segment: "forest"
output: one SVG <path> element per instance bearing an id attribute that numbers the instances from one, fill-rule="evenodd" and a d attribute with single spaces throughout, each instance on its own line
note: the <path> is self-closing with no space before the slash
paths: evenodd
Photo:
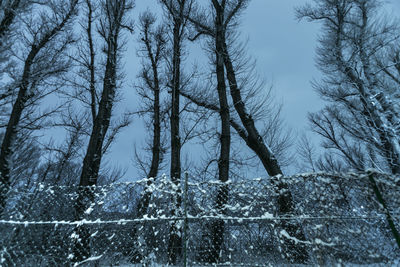
<path id="1" fill-rule="evenodd" d="M 286 124 L 282 112 L 283 104 L 274 95 L 275 87 L 262 76 L 254 53 L 249 47 L 242 24 L 251 0 L 148 0 L 148 9 L 137 14 L 135 0 L 0 0 L 0 266 L 229 266 L 388 265 L 400 264 L 400 25 L 400 18 L 387 11 L 388 3 L 378 0 L 311 0 L 294 8 L 292 15 L 299 23 L 318 25 L 314 62 L 321 75 L 318 79 L 308 77 L 322 104 L 321 109 L 308 114 L 309 133 L 294 133 Z M 112 149 L 123 133 L 128 133 L 131 139 L 124 147 L 132 156 L 132 164 L 140 177 L 130 177 L 124 168 L 107 160 L 120 152 Z M 129 91 L 136 100 L 127 108 L 121 104 Z M 133 64 L 139 70 L 134 77 L 126 76 L 127 70 Z"/>

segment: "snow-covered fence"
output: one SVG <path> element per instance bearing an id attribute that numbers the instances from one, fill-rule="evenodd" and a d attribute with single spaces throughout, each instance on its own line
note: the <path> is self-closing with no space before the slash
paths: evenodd
<path id="1" fill-rule="evenodd" d="M 85 189 L 88 197 L 83 201 L 84 213 L 77 219 L 77 204 L 80 190 L 75 186 L 57 186 L 45 184 L 21 185 L 9 190 L 5 211 L 0 216 L 0 264 L 6 266 L 47 266 L 91 264 L 110 265 L 137 263 L 154 263 L 165 264 L 171 261 L 171 251 L 175 252 L 177 265 L 206 265 L 216 261 L 222 265 L 244 265 L 255 266 L 291 262 L 290 258 L 285 257 L 288 242 L 294 247 L 305 247 L 307 262 L 312 264 L 353 263 L 379 263 L 394 264 L 399 258 L 400 250 L 395 236 L 400 227 L 400 182 L 398 177 L 372 171 L 365 173 L 338 174 L 320 173 L 301 174 L 288 177 L 277 177 L 230 181 L 226 183 L 215 181 L 196 181 L 195 177 L 190 177 L 188 182 L 175 185 L 165 176 L 154 179 L 147 179 L 130 183 L 119 183 Z M 284 193 L 277 185 L 277 181 L 287 184 L 294 203 L 294 209 L 289 213 L 282 213 L 277 208 L 278 195 Z M 299 226 L 305 239 L 301 240 L 289 234 L 286 227 L 291 224 Z M 180 242 L 176 245 L 171 243 L 172 226 L 176 227 Z M 89 250 L 89 254 L 77 260 L 83 243 Z M 82 237 L 77 229 L 84 229 L 89 235 Z"/>

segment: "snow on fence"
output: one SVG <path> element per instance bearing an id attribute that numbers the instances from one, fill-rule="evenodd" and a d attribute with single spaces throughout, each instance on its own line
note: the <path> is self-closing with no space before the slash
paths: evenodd
<path id="1" fill-rule="evenodd" d="M 179 185 L 173 184 L 166 176 L 127 183 L 121 183 L 85 188 L 74 186 L 59 186 L 44 184 L 20 185 L 9 190 L 5 209 L 0 216 L 0 266 L 50 266 L 79 265 L 114 266 L 137 263 L 145 265 L 151 263 L 194 266 L 215 265 L 265 266 L 271 264 L 295 263 L 322 264 L 344 263 L 367 264 L 374 263 L 397 264 L 400 254 L 398 234 L 400 214 L 400 178 L 372 171 L 365 173 L 332 174 L 328 173 L 299 174 L 288 177 L 277 177 L 230 181 L 223 183 L 216 181 L 195 181 L 195 177 L 186 177 Z M 279 203 L 282 194 L 289 195 L 292 205 L 290 209 L 283 209 L 287 203 Z"/>

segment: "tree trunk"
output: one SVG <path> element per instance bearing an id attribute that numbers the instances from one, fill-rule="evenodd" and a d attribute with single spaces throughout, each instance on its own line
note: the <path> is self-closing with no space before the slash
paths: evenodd
<path id="1" fill-rule="evenodd" d="M 107 34 L 107 55 L 103 85 L 103 89 L 100 102 L 98 107 L 98 111 L 94 122 L 85 157 L 84 157 L 78 192 L 78 198 L 75 207 L 75 220 L 82 220 L 85 211 L 89 204 L 93 202 L 95 197 L 91 188 L 97 184 L 98 175 L 102 157 L 103 145 L 106 134 L 110 123 L 116 90 L 117 70 L 118 46 L 118 40 L 121 20 L 127 7 L 124 3 L 121 9 L 117 11 L 108 9 L 116 8 L 110 4 L 105 7 L 105 12 L 122 12 L 119 14 L 112 14 L 116 17 L 108 17 L 110 25 L 116 28 L 111 28 Z M 79 262 L 90 256 L 90 237 L 88 228 L 84 226 L 77 226 L 75 230 L 75 245 L 73 253 L 73 262 Z"/>
<path id="2" fill-rule="evenodd" d="M 154 100 L 152 104 L 153 124 L 153 138 L 151 150 L 152 152 L 152 158 L 150 168 L 146 178 L 148 178 L 142 195 L 138 201 L 136 218 L 143 218 L 147 213 L 152 194 L 150 190 L 151 185 L 153 184 L 158 175 L 162 152 L 161 149 L 161 125 L 160 102 L 160 87 L 158 70 L 159 66 L 159 62 L 161 55 L 163 40 L 158 38 L 156 41 L 156 51 L 153 51 L 151 44 L 153 40 L 149 35 L 149 24 L 143 28 L 142 32 L 144 36 L 142 40 L 146 48 L 146 55 L 151 63 L 152 79 L 153 83 L 148 79 L 144 77 L 145 81 L 149 88 L 148 89 L 153 91 Z M 134 227 L 131 236 L 135 243 L 131 261 L 134 263 L 139 263 L 143 260 L 139 250 L 138 233 L 138 227 Z"/>
<path id="3" fill-rule="evenodd" d="M 171 115 L 170 119 L 171 135 L 171 158 L 170 175 L 172 182 L 179 188 L 173 198 L 173 207 L 171 211 L 171 216 L 177 216 L 177 211 L 181 205 L 181 191 L 179 187 L 181 175 L 181 151 L 180 128 L 180 105 L 181 73 L 181 62 L 182 36 L 184 29 L 184 12 L 186 5 L 186 0 L 178 1 L 178 10 L 174 10 L 175 8 L 170 6 L 169 11 L 173 21 L 173 41 L 172 70 Z M 168 246 L 168 256 L 170 264 L 176 264 L 178 255 L 181 255 L 182 246 L 181 229 L 179 229 L 176 223 L 173 221 L 170 229 L 170 236 Z"/>
<path id="4" fill-rule="evenodd" d="M 181 39 L 180 35 L 181 19 L 178 19 L 178 21 L 174 22 L 173 37 L 173 45 L 172 88 L 171 97 L 172 95 L 170 124 L 171 130 L 171 159 L 170 176 L 173 183 L 178 187 L 180 183 L 181 171 L 181 151 L 180 128 L 180 84 L 181 50 Z M 169 263 L 176 264 L 177 258 L 181 250 L 182 239 L 180 236 L 178 227 L 174 221 L 171 226 L 168 247 Z M 177 215 L 176 210 L 180 208 L 181 202 L 180 191 L 179 189 L 173 197 L 175 199 L 173 204 L 174 208 L 171 211 L 171 216 Z"/>
<path id="5" fill-rule="evenodd" d="M 150 168 L 147 176 L 148 180 L 146 186 L 145 192 L 140 201 L 138 207 L 138 217 L 142 217 L 147 211 L 151 195 L 151 193 L 146 191 L 152 184 L 154 179 L 156 179 L 158 174 L 161 158 L 161 125 L 160 102 L 160 86 L 158 72 L 158 57 L 157 52 L 154 54 L 150 45 L 151 41 L 149 39 L 148 32 L 145 32 L 145 39 L 144 39 L 147 50 L 148 57 L 151 62 L 151 67 L 154 81 L 152 90 L 154 94 L 153 111 L 153 138 L 151 152 L 152 150 L 152 158 Z M 159 47 L 155 48 L 159 51 Z"/>
<path id="6" fill-rule="evenodd" d="M 180 44 L 179 40 L 176 40 L 176 35 L 180 33 L 177 32 L 177 25 L 174 28 L 174 43 L 173 68 L 172 91 L 171 114 L 170 122 L 171 132 L 171 163 L 170 174 L 171 178 L 174 183 L 178 183 L 180 181 L 181 173 L 181 167 L 180 156 L 181 150 L 180 131 L 179 133 L 180 125 L 180 120 L 179 116 L 180 108 L 180 97 L 179 93 L 180 89 L 180 50 Z"/>
<path id="7" fill-rule="evenodd" d="M 152 158 L 151 162 L 150 169 L 147 176 L 148 180 L 146 185 L 145 192 L 139 202 L 138 209 L 138 216 L 139 218 L 146 214 L 150 200 L 151 194 L 147 189 L 152 185 L 154 179 L 156 179 L 158 174 L 161 158 L 161 125 L 160 102 L 160 89 L 158 73 L 158 66 L 150 47 L 150 40 L 146 44 L 148 50 L 148 54 L 150 58 L 154 84 L 152 89 L 154 93 L 153 114 L 153 129 L 152 154 Z M 147 33 L 145 38 L 148 38 Z"/>
<path id="8" fill-rule="evenodd" d="M 92 33 L 93 15 L 93 9 L 92 5 L 91 0 L 86 0 L 86 2 L 88 10 L 88 15 L 87 13 L 88 21 L 86 31 L 88 39 L 87 39 L 89 51 L 90 55 L 88 65 L 88 69 L 90 74 L 89 83 L 89 89 L 91 98 L 90 105 L 93 125 L 95 124 L 95 120 L 97 112 L 96 107 L 97 106 L 96 99 L 96 92 L 95 69 L 95 50 L 94 46 Z"/>
<path id="9" fill-rule="evenodd" d="M 378 202 L 384 210 L 385 215 L 390 229 L 392 233 L 398 248 L 400 249 L 400 235 L 396 227 L 395 223 L 386 203 L 375 180 L 374 176 L 372 172 L 368 172 L 368 178 L 370 183 L 377 198 Z"/>
<path id="10" fill-rule="evenodd" d="M 89 142 L 87 150 L 83 163 L 82 171 L 79 184 L 78 197 L 75 208 L 75 220 L 82 220 L 82 217 L 86 208 L 94 199 L 93 191 L 88 188 L 96 185 L 102 156 L 102 147 L 106 133 L 110 123 L 111 113 L 115 94 L 116 70 L 115 61 L 116 63 L 116 47 L 112 48 L 109 48 L 106 68 L 104 82 L 104 87 L 101 100 L 99 106 L 99 110 L 95 120 Z M 89 233 L 85 226 L 78 226 L 75 233 L 80 239 L 75 243 L 74 260 L 78 262 L 83 260 L 90 256 Z"/>
<path id="11" fill-rule="evenodd" d="M 247 145 L 253 150 L 261 161 L 265 169 L 270 176 L 283 175 L 283 173 L 273 153 L 266 144 L 256 128 L 255 123 L 251 115 L 247 113 L 245 105 L 242 99 L 240 90 L 237 85 L 236 76 L 232 62 L 230 58 L 225 39 L 223 43 L 224 48 L 223 55 L 224 62 L 227 72 L 227 77 L 229 82 L 230 92 L 235 108 L 247 133 L 245 140 Z M 286 239 L 282 245 L 282 251 L 286 259 L 292 263 L 306 263 L 308 258 L 308 254 L 305 247 L 300 244 L 296 244 L 292 239 Z M 294 206 L 292 196 L 287 184 L 282 181 L 278 181 L 277 188 L 279 196 L 277 201 L 279 214 L 282 215 L 290 215 L 294 210 Z M 290 220 L 282 220 L 281 227 L 291 236 L 301 240 L 306 240 L 300 224 L 290 222 Z"/>
<path id="12" fill-rule="evenodd" d="M 102 148 L 105 136 L 107 132 L 110 122 L 113 103 L 114 101 L 116 85 L 116 63 L 117 57 L 116 44 L 109 46 L 108 51 L 106 67 L 101 100 L 99 104 L 99 110 L 94 123 L 87 150 L 83 163 L 83 166 L 79 186 L 89 186 L 96 185 L 102 156 Z"/>
<path id="13" fill-rule="evenodd" d="M 55 36 L 62 31 L 64 27 L 73 16 L 78 0 L 72 0 L 68 12 L 60 22 L 43 34 L 42 38 L 32 45 L 29 53 L 24 63 L 24 68 L 17 98 L 12 108 L 11 115 L 9 119 L 4 137 L 2 141 L 0 156 L 0 214 L 3 213 L 6 203 L 6 198 L 10 185 L 10 163 L 13 153 L 13 146 L 19 129 L 18 128 L 22 113 L 28 100 L 31 96 L 28 95 L 28 91 L 31 84 L 31 68 L 37 55 L 51 40 Z"/>
<path id="14" fill-rule="evenodd" d="M 10 184 L 10 163 L 13 151 L 13 147 L 15 139 L 18 132 L 18 127 L 22 112 L 28 99 L 27 93 L 30 82 L 30 71 L 33 60 L 38 52 L 36 48 L 31 50 L 25 62 L 24 70 L 20 87 L 17 98 L 12 108 L 11 116 L 10 117 L 2 143 L 0 155 L 0 173 L 1 181 L 0 210 L 0 214 L 2 214 L 4 210 L 6 203 L 6 196 L 9 190 Z"/>
<path id="15" fill-rule="evenodd" d="M 223 55 L 223 43 L 224 29 L 223 25 L 224 19 L 224 7 L 220 5 L 217 1 L 212 1 L 216 12 L 215 23 L 216 34 L 215 39 L 215 50 L 217 85 L 218 97 L 220 106 L 219 111 L 221 122 L 221 131 L 220 142 L 221 146 L 220 151 L 220 156 L 218 161 L 219 181 L 223 183 L 227 182 L 229 178 L 230 142 L 231 144 L 230 125 L 230 117 L 225 80 L 224 62 Z M 223 220 L 217 220 L 211 223 L 211 245 L 210 252 L 206 260 L 210 263 L 218 263 L 220 254 L 222 248 L 225 225 Z M 216 203 L 216 212 L 219 214 L 225 214 L 225 206 L 228 200 L 228 194 L 229 194 L 227 185 L 221 185 L 217 192 Z"/>

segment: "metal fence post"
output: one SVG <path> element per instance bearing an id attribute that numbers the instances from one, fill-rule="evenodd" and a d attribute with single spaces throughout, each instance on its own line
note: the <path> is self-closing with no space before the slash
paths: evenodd
<path id="1" fill-rule="evenodd" d="M 188 240 L 187 236 L 188 220 L 187 201 L 188 203 L 188 172 L 185 172 L 185 176 L 184 195 L 184 267 L 188 266 L 187 265 L 187 244 Z"/>

